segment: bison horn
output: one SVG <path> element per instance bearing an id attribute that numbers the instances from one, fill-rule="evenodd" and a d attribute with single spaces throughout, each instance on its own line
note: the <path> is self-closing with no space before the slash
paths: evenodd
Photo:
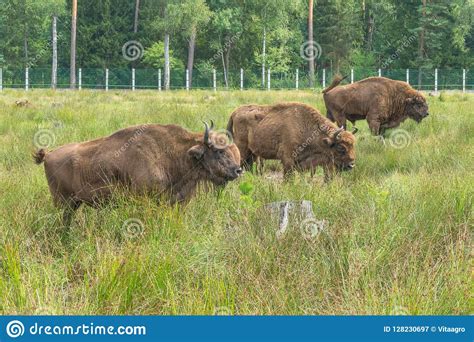
<path id="1" fill-rule="evenodd" d="M 334 140 L 338 140 L 339 139 L 339 135 L 344 129 L 345 128 L 341 128 L 339 129 L 334 133 L 333 138 Z"/>
<path id="2" fill-rule="evenodd" d="M 209 132 L 210 130 L 208 125 L 206 121 L 205 123 L 203 120 L 203 122 L 205 126 L 204 138 L 204 142 L 205 144 L 209 144 Z"/>
<path id="3" fill-rule="evenodd" d="M 356 134 L 358 132 L 358 128 L 357 127 L 353 127 L 352 134 Z"/>
<path id="4" fill-rule="evenodd" d="M 212 119 L 211 121 L 210 119 L 211 125 L 209 129 L 209 131 L 212 131 L 214 127 L 214 123 Z"/>

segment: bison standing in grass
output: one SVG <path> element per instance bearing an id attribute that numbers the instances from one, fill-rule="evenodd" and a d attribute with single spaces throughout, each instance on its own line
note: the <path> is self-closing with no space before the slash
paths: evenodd
<path id="1" fill-rule="evenodd" d="M 205 124 L 205 133 L 192 133 L 177 125 L 167 125 L 147 124 L 122 129 L 107 137 L 80 143 L 67 144 L 49 153 L 42 149 L 35 153 L 34 158 L 37 164 L 44 162 L 46 176 L 54 202 L 58 206 L 64 208 L 64 223 L 68 225 L 74 212 L 83 203 L 94 206 L 107 200 L 117 186 L 125 187 L 136 193 L 151 193 L 167 196 L 173 203 L 187 199 L 193 194 L 198 183 L 207 181 L 217 185 L 225 185 L 228 181 L 236 179 L 241 173 L 239 149 L 233 144 L 214 143 L 219 139 L 219 134 Z"/>
<path id="2" fill-rule="evenodd" d="M 353 134 L 338 127 L 320 114 L 316 109 L 301 103 L 284 103 L 270 106 L 251 105 L 241 107 L 234 111 L 229 121 L 228 128 L 234 137 L 234 141 L 239 148 L 241 155 L 282 161 L 285 176 L 294 170 L 313 170 L 318 166 L 322 166 L 325 173 L 325 179 L 329 180 L 335 171 L 350 170 L 355 166 L 355 138 Z"/>
<path id="3" fill-rule="evenodd" d="M 392 80 L 382 77 L 371 77 L 351 84 L 337 87 L 344 78 L 337 76 L 333 80 L 331 85 L 323 91 L 323 96 L 327 110 L 327 116 L 331 121 L 336 122 L 338 126 L 346 127 L 346 120 L 351 121 L 353 125 L 358 120 L 362 120 L 366 119 L 373 134 L 378 135 L 382 135 L 386 129 L 397 127 L 408 117 L 419 123 L 423 119 L 428 116 L 428 105 L 423 95 L 414 89 L 406 82 Z"/>
<path id="4" fill-rule="evenodd" d="M 240 151 L 242 164 L 246 169 L 251 169 L 256 157 L 249 149 L 249 144 L 253 137 L 254 130 L 260 122 L 266 115 L 268 112 L 268 106 L 250 105 L 246 105 L 239 107 L 232 113 L 227 126 L 227 131 L 233 134 L 234 143 L 237 145 Z"/>

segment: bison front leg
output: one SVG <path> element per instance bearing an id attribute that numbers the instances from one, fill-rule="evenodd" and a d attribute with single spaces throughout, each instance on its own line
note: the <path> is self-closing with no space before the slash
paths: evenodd
<path id="1" fill-rule="evenodd" d="M 328 164 L 323 166 L 324 174 L 324 181 L 325 183 L 329 183 L 334 177 L 336 173 L 336 169 L 334 165 L 332 164 Z"/>
<path id="2" fill-rule="evenodd" d="M 367 122 L 371 131 L 375 136 L 381 135 L 381 125 L 379 121 L 375 120 L 371 120 Z"/>
<path id="3" fill-rule="evenodd" d="M 347 121 L 345 114 L 342 112 L 334 111 L 332 113 L 333 115 L 333 119 L 335 119 L 335 121 L 338 127 L 342 127 L 345 129 L 346 129 Z"/>

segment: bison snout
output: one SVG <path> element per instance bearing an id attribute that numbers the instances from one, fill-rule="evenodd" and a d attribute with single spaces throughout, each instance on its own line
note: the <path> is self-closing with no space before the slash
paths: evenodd
<path id="1" fill-rule="evenodd" d="M 243 173 L 243 169 L 242 168 L 238 166 L 231 171 L 227 177 L 228 179 L 233 180 L 237 178 Z"/>
<path id="2" fill-rule="evenodd" d="M 355 162 L 351 162 L 351 163 L 345 165 L 343 168 L 344 171 L 348 171 L 352 170 L 355 166 Z"/>

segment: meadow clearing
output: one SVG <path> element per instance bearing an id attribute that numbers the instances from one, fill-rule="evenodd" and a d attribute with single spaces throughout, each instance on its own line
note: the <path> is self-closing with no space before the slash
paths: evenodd
<path id="1" fill-rule="evenodd" d="M 194 131 L 203 131 L 202 120 L 214 120 L 218 128 L 225 128 L 231 111 L 239 105 L 251 103 L 268 104 L 280 101 L 300 101 L 314 106 L 326 114 L 321 94 L 308 91 L 168 91 L 60 91 L 42 90 L 24 91 L 4 90 L 0 94 L 0 314 L 298 314 L 428 314 L 472 314 L 472 249 L 474 169 L 474 95 L 452 93 L 429 97 L 430 116 L 420 124 L 407 120 L 393 136 L 388 132 L 384 143 L 369 135 L 366 122 L 358 122 L 356 168 L 337 177 L 329 184 L 324 184 L 321 170 L 312 178 L 309 173 L 297 174 L 286 182 L 278 175 L 278 163 L 268 163 L 263 177 L 249 172 L 220 192 L 201 192 L 186 205 L 174 206 L 159 203 L 153 198 L 116 194 L 116 200 L 100 210 L 82 206 L 68 232 L 61 225 L 59 211 L 53 206 L 42 166 L 33 164 L 31 154 L 36 145 L 48 145 L 53 148 L 69 142 L 82 141 L 110 134 L 120 128 L 143 123 L 176 123 Z M 323 231 L 309 237 L 293 224 L 282 238 L 276 238 L 276 223 L 260 206 L 275 200 L 312 200 L 315 216 L 328 222 Z M 15 105 L 18 99 L 27 99 L 30 104 L 22 107 Z"/>

